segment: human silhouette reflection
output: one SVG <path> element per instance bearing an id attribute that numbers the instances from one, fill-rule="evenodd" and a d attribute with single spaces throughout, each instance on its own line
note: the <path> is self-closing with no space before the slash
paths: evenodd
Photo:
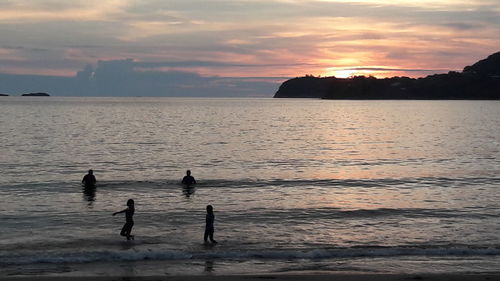
<path id="1" fill-rule="evenodd" d="M 196 188 L 194 186 L 186 185 L 184 187 L 183 185 L 182 191 L 186 198 L 190 198 L 192 194 L 193 195 L 194 195 Z"/>
<path id="2" fill-rule="evenodd" d="M 84 200 L 88 201 L 90 206 L 91 204 L 95 201 L 96 193 L 96 188 L 94 187 L 86 187 L 84 186 L 82 190 L 83 192 L 83 196 Z"/>
<path id="3" fill-rule="evenodd" d="M 214 262 L 211 260 L 206 260 L 205 265 L 205 269 L 204 271 L 208 273 L 209 273 L 213 272 L 214 266 Z"/>

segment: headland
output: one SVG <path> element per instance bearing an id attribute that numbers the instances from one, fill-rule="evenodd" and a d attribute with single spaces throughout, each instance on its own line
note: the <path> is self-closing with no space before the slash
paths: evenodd
<path id="1" fill-rule="evenodd" d="M 395 77 L 379 79 L 372 76 L 358 76 L 346 78 L 305 76 L 288 80 L 284 82 L 274 96 L 274 98 L 310 98 L 333 99 L 404 99 L 427 100 L 449 99 L 462 100 L 500 100 L 500 51 L 484 59 L 464 68 L 462 72 L 451 71 L 446 74 L 440 74 L 430 75 L 423 78 Z"/>

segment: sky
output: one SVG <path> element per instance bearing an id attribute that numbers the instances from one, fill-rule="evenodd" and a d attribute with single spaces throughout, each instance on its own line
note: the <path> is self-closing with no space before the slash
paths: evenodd
<path id="1" fill-rule="evenodd" d="M 210 96 L 272 96 L 282 82 L 287 79 L 306 75 L 347 77 L 355 75 L 371 75 L 382 78 L 396 76 L 423 77 L 431 74 L 457 71 L 500 50 L 500 0 L 248 0 L 50 0 L 0 0 L 0 93 L 16 93 L 31 91 L 51 91 L 57 95 Z"/>

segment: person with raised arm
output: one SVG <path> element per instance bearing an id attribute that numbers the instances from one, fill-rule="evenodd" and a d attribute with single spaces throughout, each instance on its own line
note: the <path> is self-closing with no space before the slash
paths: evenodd
<path id="1" fill-rule="evenodd" d="M 125 236 L 128 240 L 134 240 L 134 236 L 132 234 L 131 236 L 131 231 L 134 224 L 133 217 L 135 211 L 134 204 L 134 200 L 130 198 L 127 202 L 127 208 L 121 211 L 113 213 L 113 216 L 117 215 L 115 214 L 125 213 L 126 222 L 125 223 L 120 233 L 121 236 Z"/>

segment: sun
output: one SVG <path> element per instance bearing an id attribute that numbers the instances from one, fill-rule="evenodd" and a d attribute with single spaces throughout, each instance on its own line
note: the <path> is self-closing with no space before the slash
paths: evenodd
<path id="1" fill-rule="evenodd" d="M 334 76 L 338 78 L 346 78 L 358 75 L 356 70 L 342 70 L 338 69 L 340 70 L 330 70 L 327 75 L 328 76 Z"/>

